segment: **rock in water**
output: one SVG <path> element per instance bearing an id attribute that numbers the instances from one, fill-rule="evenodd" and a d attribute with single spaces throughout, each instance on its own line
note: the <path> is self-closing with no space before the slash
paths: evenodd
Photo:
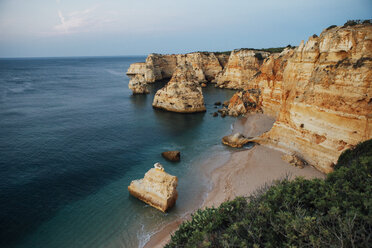
<path id="1" fill-rule="evenodd" d="M 225 145 L 236 148 L 240 148 L 241 147 L 249 142 L 251 142 L 251 139 L 249 138 L 247 138 L 243 135 L 239 133 L 236 133 L 231 135 L 225 136 L 222 139 L 222 143 Z"/>
<path id="2" fill-rule="evenodd" d="M 206 110 L 204 103 L 204 100 L 201 87 L 198 82 L 193 69 L 188 63 L 183 66 L 179 66 L 166 86 L 156 92 L 153 102 L 153 107 L 163 109 L 169 111 L 183 113 L 205 112 Z"/>
<path id="3" fill-rule="evenodd" d="M 155 168 L 151 168 L 145 175 L 143 179 L 133 180 L 128 187 L 129 193 L 135 197 L 141 200 L 155 208 L 163 212 L 172 207 L 176 202 L 178 195 L 176 188 L 178 183 L 178 178 L 167 173 L 163 170 L 160 164 Z"/>
<path id="4" fill-rule="evenodd" d="M 128 85 L 129 89 L 131 89 L 134 95 L 135 94 L 147 94 L 149 93 L 148 86 L 145 82 L 144 79 L 145 78 L 141 75 L 138 74 L 132 77 L 131 77 L 130 81 Z"/>
<path id="5" fill-rule="evenodd" d="M 127 75 L 130 79 L 128 86 L 128 88 L 132 90 L 133 94 L 148 94 L 149 92 L 146 81 L 145 77 L 146 65 L 145 63 L 133 63 L 135 64 L 131 64 L 127 72 Z"/>
<path id="6" fill-rule="evenodd" d="M 166 159 L 170 161 L 176 162 L 180 161 L 180 151 L 164 151 L 166 152 L 162 152 L 162 156 Z"/>

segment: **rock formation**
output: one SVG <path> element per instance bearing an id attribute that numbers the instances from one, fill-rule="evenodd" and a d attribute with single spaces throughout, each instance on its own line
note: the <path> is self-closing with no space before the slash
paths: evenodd
<path id="1" fill-rule="evenodd" d="M 146 63 L 134 63 L 132 64 L 131 64 L 127 72 L 128 77 L 130 77 L 130 82 L 129 80 L 128 88 L 132 90 L 133 94 L 145 94 L 149 93 L 145 78 L 146 67 Z"/>
<path id="2" fill-rule="evenodd" d="M 177 162 L 180 161 L 180 151 L 164 151 L 166 152 L 162 152 L 162 156 L 166 159 L 173 162 Z"/>
<path id="3" fill-rule="evenodd" d="M 272 55 L 264 61 L 259 74 L 246 84 L 245 89 L 259 89 L 261 93 L 259 102 L 264 112 L 278 117 L 271 130 L 260 137 L 258 142 L 270 145 L 292 153 L 296 153 L 320 170 L 327 173 L 332 171 L 332 167 L 342 151 L 372 137 L 372 86 L 372 24 L 360 24 L 355 26 L 343 27 L 337 27 L 323 31 L 319 36 L 311 36 L 306 43 L 302 42 L 298 48 L 287 50 L 279 55 Z M 238 99 L 234 105 L 231 99 L 228 108 L 241 110 L 242 103 Z"/>
<path id="4" fill-rule="evenodd" d="M 163 109 L 169 111 L 183 113 L 187 113 L 202 112 L 206 111 L 204 100 L 201 87 L 199 83 L 198 78 L 195 74 L 194 68 L 190 64 L 186 64 L 183 66 L 178 66 L 176 71 L 173 75 L 171 79 L 162 89 L 158 90 L 154 97 L 153 103 L 153 107 Z"/>
<path id="5" fill-rule="evenodd" d="M 167 55 L 155 54 L 151 54 L 147 57 L 146 62 L 146 66 L 145 79 L 147 83 L 152 83 L 156 81 L 167 79 L 171 78 L 173 74 L 176 69 L 177 63 L 177 59 L 176 55 Z"/>
<path id="6" fill-rule="evenodd" d="M 161 165 L 157 163 L 155 168 L 150 169 L 145 175 L 143 179 L 134 180 L 128 187 L 129 193 L 135 197 L 156 208 L 164 212 L 175 204 L 178 196 L 177 190 L 176 189 L 178 181 L 177 177 L 169 174 L 165 172 Z"/>
<path id="7" fill-rule="evenodd" d="M 239 91 L 233 95 L 229 102 L 227 114 L 234 116 L 238 116 L 244 114 L 248 112 L 256 112 L 261 110 L 262 104 L 261 94 L 259 89 L 251 89 L 247 90 Z"/>
<path id="8" fill-rule="evenodd" d="M 217 86 L 221 88 L 242 89 L 245 87 L 247 82 L 251 81 L 254 76 L 258 73 L 261 66 L 265 58 L 269 56 L 268 52 L 257 51 L 245 49 L 240 49 L 232 51 L 228 61 L 223 71 L 217 76 L 216 80 Z"/>
<path id="9" fill-rule="evenodd" d="M 333 164 L 335 164 L 341 152 L 362 141 L 372 138 L 372 34 L 372 24 L 349 27 L 337 27 L 330 30 L 324 30 L 319 37 L 312 36 L 306 43 L 302 42 L 288 61 L 283 73 L 282 100 L 279 116 L 272 129 L 263 136 L 269 143 L 282 149 L 301 154 L 303 158 L 320 170 L 327 173 L 332 171 Z"/>
<path id="10" fill-rule="evenodd" d="M 296 154 L 320 170 L 327 173 L 331 171 L 333 165 L 342 151 L 362 141 L 372 138 L 372 24 L 365 23 L 350 26 L 326 28 L 319 36 L 315 35 L 311 36 L 306 43 L 302 42 L 298 47 L 286 49 L 279 54 L 246 49 L 234 50 L 229 57 L 225 54 L 197 53 L 182 55 L 172 55 L 165 61 L 153 55 L 150 60 L 162 61 L 151 66 L 136 65 L 129 70 L 143 74 L 146 83 L 149 78 L 158 79 L 173 73 L 171 81 L 155 95 L 153 106 L 176 112 L 196 112 L 205 110 L 200 84 L 208 81 L 217 82 L 216 87 L 240 89 L 230 100 L 227 109 L 219 110 L 222 116 L 229 114 L 235 116 L 249 112 L 263 112 L 278 118 L 272 129 L 260 137 L 256 138 L 256 142 L 263 143 L 286 151 L 290 154 Z M 145 76 L 150 67 L 154 76 Z M 142 85 L 131 83 L 136 87 L 144 91 Z M 160 69 L 161 65 L 166 65 L 169 69 Z M 144 82 L 140 76 L 135 82 Z"/>
<path id="11" fill-rule="evenodd" d="M 147 84 L 162 80 L 170 79 L 178 67 L 185 67 L 186 65 L 190 65 L 195 77 L 195 81 L 201 84 L 205 87 L 207 82 L 215 82 L 216 76 L 221 73 L 227 62 L 229 55 L 227 54 L 221 54 L 215 55 L 214 53 L 204 52 L 196 52 L 194 53 L 173 55 L 150 54 L 146 59 L 146 63 L 135 63 L 130 66 L 127 73 L 131 80 L 128 86 L 132 90 L 134 94 L 147 93 Z"/>
<path id="12" fill-rule="evenodd" d="M 247 138 L 243 135 L 239 133 L 234 133 L 236 134 L 227 135 L 229 136 L 224 136 L 222 139 L 222 143 L 225 145 L 236 148 L 239 148 L 252 141 L 251 140 L 250 138 Z"/>

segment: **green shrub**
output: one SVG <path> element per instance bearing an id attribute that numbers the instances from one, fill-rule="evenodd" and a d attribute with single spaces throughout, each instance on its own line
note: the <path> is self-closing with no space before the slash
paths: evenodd
<path id="1" fill-rule="evenodd" d="M 181 224 L 179 228 L 172 237 L 170 243 L 165 247 L 319 247 L 370 247 L 372 226 L 372 139 L 358 145 L 354 148 L 346 151 L 340 156 L 333 173 L 329 174 L 325 180 L 316 179 L 308 180 L 297 178 L 293 181 L 283 180 L 278 182 L 273 186 L 264 188 L 255 194 L 247 198 L 239 197 L 232 201 L 226 202 L 217 208 L 207 208 L 203 210 L 199 210 L 193 215 L 191 220 Z"/>
<path id="2" fill-rule="evenodd" d="M 332 25 L 330 26 L 325 30 L 329 30 L 334 28 L 338 26 L 336 25 Z"/>

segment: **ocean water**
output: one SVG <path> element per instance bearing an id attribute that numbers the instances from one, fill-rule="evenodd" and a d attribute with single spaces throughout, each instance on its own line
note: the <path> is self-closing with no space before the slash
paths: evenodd
<path id="1" fill-rule="evenodd" d="M 125 73 L 131 63 L 144 61 L 146 57 L 107 57 L 85 58 L 72 58 L 0 59 L 0 247 L 142 247 L 149 237 L 164 224 L 195 209 L 201 201 L 209 183 L 201 171 L 203 161 L 214 154 L 229 153 L 220 143 L 221 137 L 230 131 L 234 118 L 215 118 L 210 114 L 215 110 L 213 102 L 226 100 L 232 96 L 233 91 L 217 89 L 212 86 L 203 89 L 207 109 L 207 113 L 191 114 L 178 114 L 153 109 L 151 105 L 154 93 L 165 84 L 161 82 L 151 85 L 151 94 L 133 96 L 127 86 L 129 81 Z M 141 178 L 156 162 L 162 163 L 166 171 L 179 177 L 179 198 L 175 207 L 168 213 L 161 213 L 129 195 L 127 188 L 131 180 Z M 164 160 L 159 153 L 165 150 L 181 150 L 181 163 L 171 163 Z"/>

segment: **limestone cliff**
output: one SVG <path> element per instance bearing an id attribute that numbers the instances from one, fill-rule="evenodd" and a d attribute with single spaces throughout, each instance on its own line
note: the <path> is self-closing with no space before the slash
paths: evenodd
<path id="1" fill-rule="evenodd" d="M 133 180 L 128 187 L 129 193 L 135 197 L 160 210 L 164 212 L 175 204 L 178 196 L 177 190 L 176 189 L 178 181 L 177 177 L 169 174 L 164 171 L 160 165 L 160 168 L 153 168 L 148 171 L 145 175 L 143 179 Z"/>
<path id="2" fill-rule="evenodd" d="M 260 68 L 265 58 L 269 56 L 268 52 L 257 51 L 245 49 L 241 49 L 232 51 L 228 61 L 224 69 L 218 76 L 216 79 L 217 86 L 221 88 L 242 89 L 245 87 L 247 82 L 251 81 L 260 70 Z"/>
<path id="3" fill-rule="evenodd" d="M 191 69 L 195 77 L 195 81 L 199 83 L 214 82 L 217 75 L 221 73 L 227 62 L 228 55 L 224 54 L 215 55 L 214 53 L 204 52 L 194 52 L 196 53 L 166 55 L 156 54 L 150 54 L 146 59 L 146 63 L 135 63 L 130 66 L 127 73 L 131 80 L 128 86 L 133 92 L 135 94 L 144 93 L 148 93 L 147 86 L 148 83 L 152 83 L 156 81 L 170 79 L 178 67 L 185 67 L 186 65 L 191 65 Z"/>
<path id="4" fill-rule="evenodd" d="M 229 102 L 229 114 L 234 116 L 251 112 L 263 111 L 267 114 L 274 116 L 278 116 L 282 102 L 282 95 L 283 73 L 287 63 L 288 59 L 292 57 L 295 49 L 288 48 L 281 52 L 272 54 L 264 60 L 258 72 L 250 80 L 242 82 L 241 86 L 243 90 L 236 93 Z"/>
<path id="5" fill-rule="evenodd" d="M 224 59 L 220 56 L 220 61 L 214 53 L 202 52 L 195 52 L 197 53 L 181 54 L 177 55 L 177 66 L 183 66 L 187 64 L 191 65 L 198 82 L 201 83 L 205 82 L 209 82 L 215 79 L 216 75 L 221 72 L 223 68 L 220 62 Z"/>
<path id="6" fill-rule="evenodd" d="M 258 75 L 246 84 L 246 90 L 251 87 L 261 92 L 259 104 L 264 112 L 279 116 L 273 128 L 262 136 L 260 143 L 267 144 L 298 155 L 320 170 L 327 173 L 331 171 L 333 166 L 342 151 L 362 141 L 372 138 L 372 42 L 372 24 L 360 24 L 355 26 L 343 27 L 336 27 L 322 32 L 319 37 L 314 34 L 306 43 L 302 42 L 295 50 L 288 51 L 284 54 L 270 56 L 263 64 Z"/>
<path id="7" fill-rule="evenodd" d="M 362 141 L 372 138 L 372 89 L 371 85 L 372 79 L 372 25 L 358 25 L 353 27 L 339 27 L 323 31 L 319 37 L 310 37 L 306 44 L 302 43 L 288 62 L 283 74 L 282 99 L 282 104 L 278 118 L 272 129 L 264 136 L 269 142 L 280 148 L 301 154 L 303 158 L 324 172 L 330 172 L 341 152 Z"/>
<path id="8" fill-rule="evenodd" d="M 177 59 L 176 55 L 168 55 L 154 54 L 150 54 L 146 59 L 146 63 L 145 79 L 147 83 L 152 83 L 159 80 L 167 79 L 171 78 L 173 74 L 176 69 L 177 63 Z"/>
<path id="9" fill-rule="evenodd" d="M 197 72 L 193 66 L 186 63 L 186 64 L 182 66 L 178 66 L 176 71 L 171 79 L 162 89 L 158 90 L 154 97 L 153 103 L 153 107 L 163 109 L 169 111 L 183 113 L 203 112 L 207 110 L 206 109 L 204 104 L 204 100 Z"/>

